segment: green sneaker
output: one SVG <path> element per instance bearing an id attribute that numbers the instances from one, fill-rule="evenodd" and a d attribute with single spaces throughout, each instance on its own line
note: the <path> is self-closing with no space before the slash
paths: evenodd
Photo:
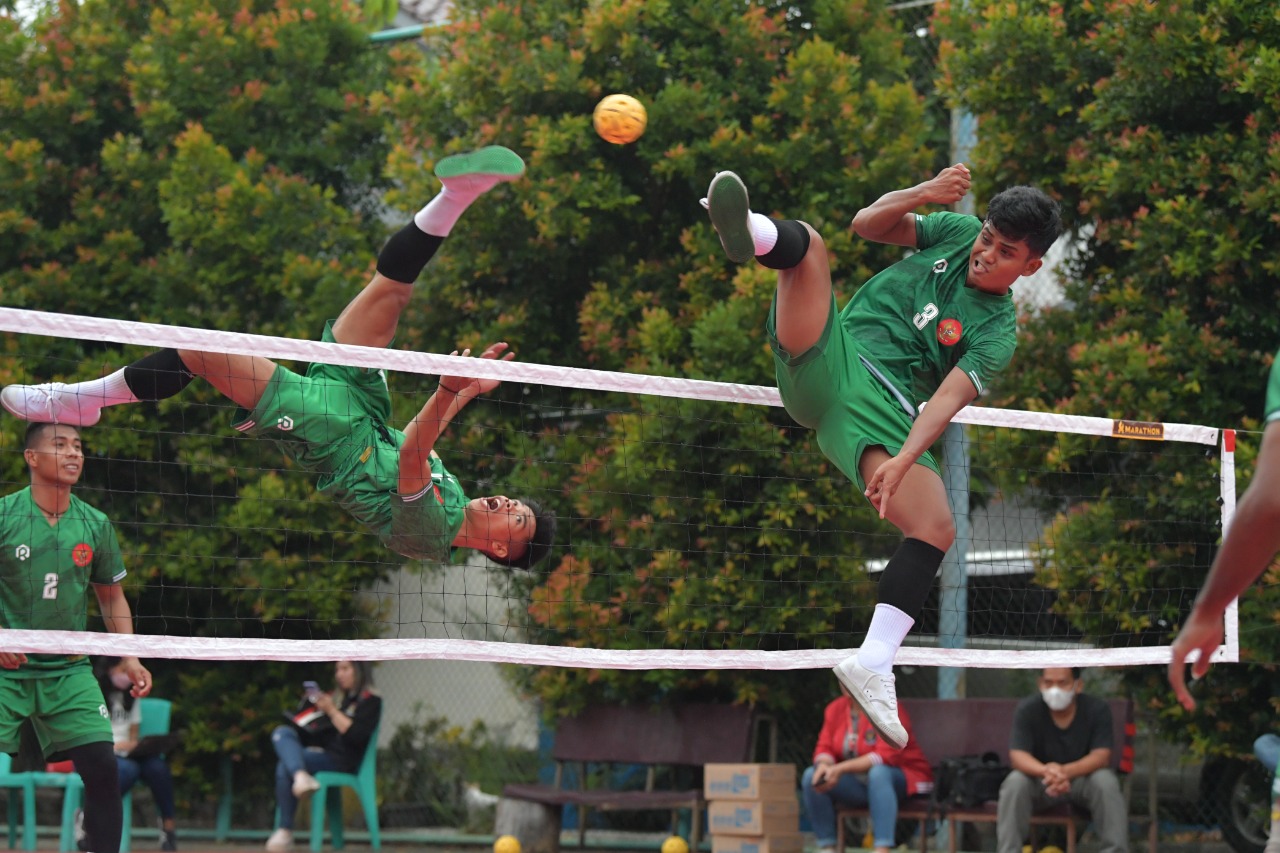
<path id="1" fill-rule="evenodd" d="M 737 263 L 745 262 L 755 257 L 755 247 L 749 224 L 749 201 L 746 187 L 738 176 L 730 171 L 722 171 L 715 175 L 708 188 L 706 205 L 713 225 L 730 260 Z"/>
<path id="2" fill-rule="evenodd" d="M 511 150 L 502 146 L 490 146 L 474 151 L 445 157 L 436 164 L 435 175 L 442 180 L 453 178 L 471 176 L 488 176 L 500 181 L 510 181 L 519 177 L 525 172 L 525 164 L 521 157 Z"/>

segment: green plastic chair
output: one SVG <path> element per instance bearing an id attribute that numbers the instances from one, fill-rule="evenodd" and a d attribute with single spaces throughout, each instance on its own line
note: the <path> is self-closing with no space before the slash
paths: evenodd
<path id="1" fill-rule="evenodd" d="M 65 792 L 62 809 L 59 848 L 60 853 L 75 853 L 77 846 L 75 840 L 75 814 L 81 808 L 84 786 L 81 777 L 75 772 L 30 771 L 11 775 L 29 777 L 34 788 L 45 787 L 63 788 Z M 34 796 L 33 792 L 30 809 L 25 813 L 34 828 L 35 817 Z M 34 846 L 26 849 L 34 850 Z"/>
<path id="2" fill-rule="evenodd" d="M 334 849 L 340 850 L 344 847 L 343 826 L 342 787 L 350 787 L 355 790 L 359 798 L 369 830 L 371 849 L 378 852 L 381 848 L 380 827 L 377 808 L 376 787 L 376 765 L 377 747 L 381 720 L 372 734 L 363 759 L 355 774 L 332 771 L 322 771 L 314 774 L 321 787 L 312 793 L 310 844 L 312 851 L 321 851 L 323 846 L 324 821 L 326 805 L 329 812 L 330 832 Z"/>
<path id="3" fill-rule="evenodd" d="M 8 789 L 8 840 L 10 849 L 15 848 L 17 841 L 17 829 L 19 821 L 18 810 L 23 809 L 22 826 L 22 849 L 26 851 L 36 851 L 35 804 L 35 788 L 34 781 L 28 773 L 12 773 L 12 759 L 10 755 L 0 753 L 0 788 Z M 23 799 L 20 804 L 18 797 L 19 793 Z"/>
<path id="4" fill-rule="evenodd" d="M 168 734 L 170 730 L 171 711 L 172 705 L 171 701 L 157 698 L 145 697 L 137 700 L 141 711 L 141 720 L 139 724 L 139 737 Z M 120 853 L 129 853 L 131 845 L 132 823 L 133 789 L 123 795 L 122 801 L 123 819 Z"/>

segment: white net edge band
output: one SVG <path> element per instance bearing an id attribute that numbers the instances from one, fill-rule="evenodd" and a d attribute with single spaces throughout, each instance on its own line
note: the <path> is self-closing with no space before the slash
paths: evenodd
<path id="1" fill-rule="evenodd" d="M 779 392 L 774 387 L 626 373 L 435 354 L 211 330 L 0 307 L 0 331 L 24 334 L 235 354 L 251 353 L 265 357 L 352 366 L 431 375 L 448 374 L 591 390 L 781 407 Z M 1131 422 L 1097 417 L 968 406 L 961 410 L 953 420 L 968 424 L 1128 438 L 1154 438 L 1158 433 L 1160 440 L 1216 445 L 1220 437 L 1218 428 L 1192 424 Z"/>
<path id="2" fill-rule="evenodd" d="M 0 649 L 11 652 L 103 655 L 204 660 L 268 660 L 293 661 L 368 660 L 445 660 L 601 669 L 768 670 L 798 670 L 830 668 L 847 658 L 851 651 L 837 649 L 786 651 L 718 650 L 609 650 L 531 645 L 489 641 L 430 639 L 294 640 L 127 635 L 90 632 L 0 629 Z M 1089 648 L 1006 650 L 944 649 L 908 646 L 900 649 L 893 663 L 898 665 L 1031 669 L 1053 666 L 1113 666 L 1169 663 L 1169 646 L 1123 649 L 1095 649 Z M 1214 661 L 1229 660 L 1222 647 L 1212 656 Z"/>
<path id="3" fill-rule="evenodd" d="M 0 307 L 0 331 L 15 333 L 238 354 L 249 352 L 265 357 L 356 366 L 422 374 L 452 374 L 575 388 L 761 405 L 782 406 L 777 388 L 443 355 L 165 325 Z M 965 424 L 1216 445 L 1222 437 L 1220 484 L 1224 533 L 1228 529 L 1235 505 L 1234 430 L 1176 423 L 1119 421 L 1107 418 L 969 406 L 961 410 L 953 420 Z M 456 647 L 449 645 L 450 652 L 406 652 L 393 658 L 452 659 L 590 667 L 590 662 L 561 662 L 553 652 L 626 657 L 612 668 L 734 668 L 803 669 L 834 665 L 846 652 L 820 651 L 791 653 L 585 650 L 488 642 L 504 649 L 537 650 L 531 655 L 510 652 L 507 656 L 451 657 Z M 894 662 L 909 665 L 1033 668 L 1050 666 L 1051 651 L 937 650 L 908 647 L 901 650 Z M 1061 653 L 1063 665 L 1132 665 L 1169 662 L 1169 646 L 1136 649 L 1069 650 Z M 475 642 L 371 640 L 367 641 L 274 641 L 283 645 L 258 659 L 303 660 L 333 659 L 331 654 L 316 656 L 317 644 L 327 649 L 345 642 L 372 644 L 412 642 L 415 646 Z M 158 656 L 215 659 L 245 658 L 246 654 L 178 652 L 192 643 L 210 643 L 210 639 L 148 635 L 144 650 L 174 649 Z M 1239 661 L 1238 609 L 1234 600 L 1225 613 L 1224 645 L 1215 652 L 1214 660 Z M 761 656 L 757 664 L 712 665 L 679 663 L 686 656 Z M 72 634 L 71 647 L 60 641 L 56 648 L 14 647 L 15 652 L 86 653 L 77 646 L 98 635 Z M 15 639 L 18 632 L 0 629 L 5 640 Z M 802 661 L 794 663 L 777 655 L 796 655 Z M 109 642 L 127 642 L 114 635 Z"/>

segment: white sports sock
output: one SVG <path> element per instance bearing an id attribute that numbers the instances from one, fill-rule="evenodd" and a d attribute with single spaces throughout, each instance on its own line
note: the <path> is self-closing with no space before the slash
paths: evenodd
<path id="1" fill-rule="evenodd" d="M 778 239 L 778 230 L 776 224 L 769 218 L 761 214 L 750 212 L 748 218 L 748 223 L 753 239 L 755 247 L 755 256 L 765 255 L 773 249 Z"/>
<path id="2" fill-rule="evenodd" d="M 122 368 L 107 376 L 99 379 L 67 384 L 65 391 L 103 406 L 132 403 L 139 401 L 129 388 L 124 379 L 124 369 Z"/>
<path id="3" fill-rule="evenodd" d="M 865 640 L 857 654 L 858 662 L 864 667 L 881 675 L 891 675 L 893 662 L 897 651 L 914 624 L 914 620 L 900 609 L 888 604 L 881 603 L 876 606 Z"/>
<path id="4" fill-rule="evenodd" d="M 418 228 L 428 235 L 446 238 L 455 224 L 471 203 L 501 181 L 510 180 L 510 176 L 486 174 L 466 174 L 441 179 L 443 189 L 413 217 Z"/>

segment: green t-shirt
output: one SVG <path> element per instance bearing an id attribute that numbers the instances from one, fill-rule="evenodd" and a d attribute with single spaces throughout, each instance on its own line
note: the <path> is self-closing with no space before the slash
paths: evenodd
<path id="1" fill-rule="evenodd" d="M 916 217 L 917 251 L 872 277 L 860 288 L 841 313 L 841 321 L 873 368 L 916 408 L 930 398 L 954 367 L 964 371 L 979 393 L 1010 362 L 1016 345 L 1016 312 L 1011 292 L 996 296 L 965 286 L 970 254 L 983 222 L 974 216 L 941 212 Z"/>
<path id="2" fill-rule="evenodd" d="M 1280 352 L 1277 352 L 1269 377 L 1266 395 L 1265 410 L 1265 419 L 1267 423 L 1280 420 Z"/>
<path id="3" fill-rule="evenodd" d="M 106 515 L 72 495 L 67 512 L 51 526 L 32 498 L 30 486 L 0 499 L 0 625 L 6 628 L 86 631 L 89 584 L 118 584 L 126 575 L 116 532 Z M 27 664 L 14 671 L 0 671 L 12 677 L 34 677 L 88 662 L 84 656 L 46 655 L 29 655 Z"/>

